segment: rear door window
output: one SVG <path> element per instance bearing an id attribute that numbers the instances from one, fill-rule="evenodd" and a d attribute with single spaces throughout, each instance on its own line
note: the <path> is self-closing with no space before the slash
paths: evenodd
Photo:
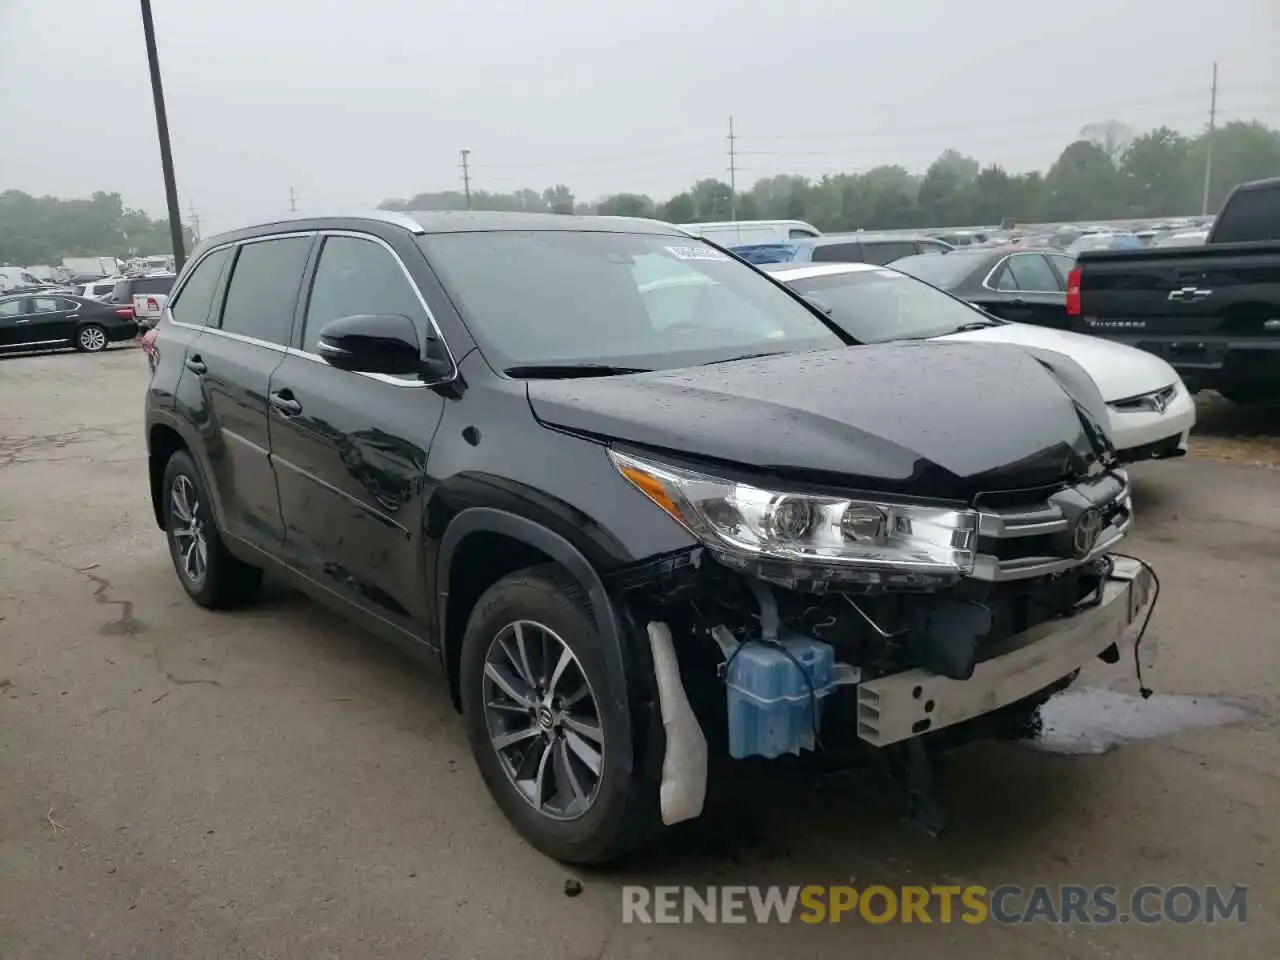
<path id="1" fill-rule="evenodd" d="M 863 262 L 864 258 L 862 244 L 855 242 L 842 243 L 822 244 L 813 247 L 812 260 L 816 262 Z"/>
<path id="2" fill-rule="evenodd" d="M 915 241 L 874 241 L 863 243 L 864 255 L 865 262 L 880 265 L 885 265 L 902 258 L 916 255 L 917 250 Z"/>
<path id="3" fill-rule="evenodd" d="M 169 306 L 172 317 L 178 322 L 201 326 L 206 323 L 223 269 L 230 256 L 232 248 L 225 248 L 211 253 L 200 261 Z"/>
<path id="4" fill-rule="evenodd" d="M 312 236 L 296 236 L 244 243 L 240 248 L 233 267 L 222 311 L 220 327 L 225 331 L 284 346 L 289 344 L 298 293 L 312 241 Z"/>

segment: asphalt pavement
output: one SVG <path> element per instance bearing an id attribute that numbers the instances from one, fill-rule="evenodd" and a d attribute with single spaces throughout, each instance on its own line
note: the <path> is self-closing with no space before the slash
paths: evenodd
<path id="1" fill-rule="evenodd" d="M 191 605 L 176 580 L 148 499 L 142 417 L 146 367 L 142 353 L 128 347 L 97 356 L 60 354 L 0 359 L 0 958 L 78 958 L 582 958 L 971 957 L 1263 958 L 1276 956 L 1280 754 L 1276 708 L 1280 666 L 1280 470 L 1196 457 L 1137 468 L 1139 528 L 1127 548 L 1157 569 L 1163 588 L 1143 658 L 1154 699 L 1137 703 L 1129 665 L 1091 669 L 1042 748 L 983 743 L 951 757 L 938 778 L 953 821 L 936 840 L 904 827 L 896 800 L 863 775 L 758 782 L 617 870 L 572 871 L 535 853 L 516 836 L 487 797 L 441 679 L 288 590 L 274 589 L 254 609 L 215 615 Z M 622 885 L 829 884 L 956 884 L 1249 886 L 1246 922 L 1141 925 L 905 923 L 650 925 L 622 923 Z"/>

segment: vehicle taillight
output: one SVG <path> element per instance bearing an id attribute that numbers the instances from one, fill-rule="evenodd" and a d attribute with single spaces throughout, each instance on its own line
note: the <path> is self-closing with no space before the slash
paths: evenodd
<path id="1" fill-rule="evenodd" d="M 117 316 L 123 319 L 130 320 L 134 319 L 134 312 L 132 307 L 123 307 L 115 309 L 115 312 Z"/>
<path id="2" fill-rule="evenodd" d="M 1072 268 L 1068 275 L 1066 289 L 1066 313 L 1070 316 L 1080 316 L 1082 311 L 1081 300 L 1081 267 L 1077 265 Z"/>
<path id="3" fill-rule="evenodd" d="M 147 297 L 147 310 L 154 312 L 159 312 L 159 305 L 157 300 L 153 297 Z"/>

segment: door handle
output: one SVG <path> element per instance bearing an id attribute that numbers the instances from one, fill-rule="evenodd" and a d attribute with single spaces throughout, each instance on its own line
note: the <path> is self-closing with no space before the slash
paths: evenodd
<path id="1" fill-rule="evenodd" d="M 186 359 L 185 364 L 189 370 L 198 375 L 204 375 L 207 371 L 207 365 L 201 360 L 199 356 L 195 356 Z"/>
<path id="2" fill-rule="evenodd" d="M 270 402 L 273 408 L 283 416 L 290 417 L 299 415 L 302 411 L 302 404 L 296 400 L 288 390 L 282 390 L 270 394 Z"/>
<path id="3" fill-rule="evenodd" d="M 1015 298 L 1011 298 L 1008 302 L 1010 306 L 1021 307 L 1026 306 L 1026 302 L 1024 298 L 1016 297 Z"/>

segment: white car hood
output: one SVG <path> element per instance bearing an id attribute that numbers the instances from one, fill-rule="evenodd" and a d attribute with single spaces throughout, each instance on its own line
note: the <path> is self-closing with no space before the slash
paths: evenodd
<path id="1" fill-rule="evenodd" d="M 1068 356 L 1074 360 L 1092 377 L 1106 402 L 1112 402 L 1159 390 L 1179 381 L 1178 375 L 1167 362 L 1145 351 L 1092 336 L 1018 323 L 1007 323 L 988 328 L 933 338 L 942 341 L 993 342 L 1051 350 Z"/>

